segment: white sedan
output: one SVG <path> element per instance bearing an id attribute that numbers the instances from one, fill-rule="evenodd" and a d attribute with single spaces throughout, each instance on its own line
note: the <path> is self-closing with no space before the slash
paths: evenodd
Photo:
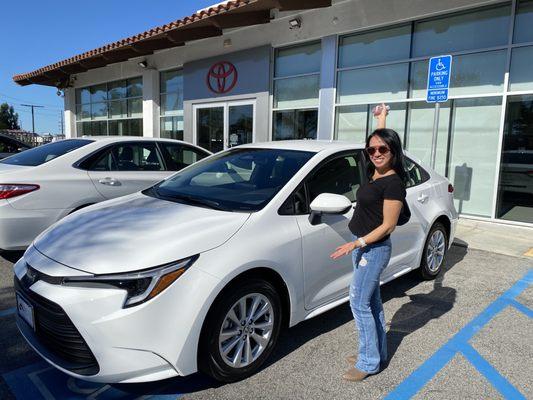
<path id="1" fill-rule="evenodd" d="M 282 326 L 292 326 L 346 302 L 353 269 L 350 256 L 334 261 L 329 256 L 338 245 L 351 239 L 348 222 L 352 216 L 356 190 L 365 178 L 366 163 L 361 145 L 318 141 L 285 141 L 241 146 L 210 156 L 142 192 L 88 207 L 64 219 L 38 237 L 14 267 L 18 307 L 17 323 L 21 332 L 33 348 L 51 364 L 70 375 L 90 381 L 105 382 L 142 382 L 192 374 L 199 370 L 221 381 L 229 382 L 244 378 L 258 370 L 272 352 Z M 412 214 L 410 221 L 392 233 L 392 258 L 382 277 L 383 284 L 418 267 L 424 278 L 431 279 L 440 272 L 446 252 L 453 241 L 457 218 L 452 199 L 453 188 L 447 180 L 409 156 L 407 198 Z"/>
<path id="2" fill-rule="evenodd" d="M 28 150 L 0 161 L 0 250 L 24 250 L 38 234 L 65 216 L 86 206 L 106 200 L 133 193 L 146 188 L 200 159 L 210 155 L 206 150 L 183 142 L 172 140 L 131 137 L 116 137 L 102 136 L 63 140 Z"/>

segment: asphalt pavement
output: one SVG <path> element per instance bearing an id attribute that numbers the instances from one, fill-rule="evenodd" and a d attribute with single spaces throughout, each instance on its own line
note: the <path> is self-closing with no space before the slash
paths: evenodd
<path id="1" fill-rule="evenodd" d="M 345 304 L 283 332 L 273 356 L 259 373 L 241 382 L 221 386 L 201 374 L 148 384 L 126 385 L 95 385 L 69 378 L 46 364 L 24 343 L 15 326 L 11 263 L 0 257 L 0 342 L 3 354 L 0 360 L 0 399 L 132 399 L 136 398 L 171 399 L 383 399 L 415 398 L 420 399 L 468 399 L 533 398 L 533 322 L 533 258 L 513 257 L 454 245 L 448 254 L 444 272 L 436 281 L 421 281 L 415 271 L 383 286 L 382 293 L 388 326 L 389 365 L 384 371 L 359 383 L 344 382 L 340 376 L 349 367 L 344 357 L 357 352 L 357 335 L 349 306 Z"/>

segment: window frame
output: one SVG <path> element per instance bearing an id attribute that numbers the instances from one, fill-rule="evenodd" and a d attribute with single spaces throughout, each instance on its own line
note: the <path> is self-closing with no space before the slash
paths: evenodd
<path id="1" fill-rule="evenodd" d="M 184 123 L 185 121 L 185 114 L 183 102 L 184 102 L 184 70 L 182 66 L 178 68 L 170 68 L 172 69 L 159 70 L 159 119 L 159 138 L 168 138 L 166 137 L 162 137 L 161 134 L 163 130 L 161 129 L 163 120 L 165 118 L 170 118 L 172 119 L 181 117 L 183 121 L 181 122 Z M 174 114 L 163 114 L 162 100 L 162 96 L 170 94 L 178 93 L 180 92 L 163 92 L 162 89 L 163 84 L 162 81 L 162 75 L 171 72 L 178 72 L 181 74 L 182 84 L 182 107 L 181 109 L 182 115 Z M 184 137 L 184 128 L 182 132 L 182 137 Z M 168 139 L 172 139 L 170 136 Z M 179 140 L 184 140 L 182 139 L 176 139 Z"/>
<path id="2" fill-rule="evenodd" d="M 164 141 L 158 140 L 156 142 L 159 152 L 163 159 L 165 164 L 165 171 L 170 172 L 177 172 L 191 165 L 191 164 L 178 170 L 169 169 L 169 161 L 166 156 L 166 153 L 168 153 L 168 150 L 164 149 L 164 144 L 179 146 L 183 149 L 189 150 L 197 154 L 204 153 L 203 157 L 194 162 L 193 164 L 199 161 L 210 156 L 212 154 L 204 149 L 193 146 L 184 142 L 183 143 L 179 142 L 175 143 Z"/>

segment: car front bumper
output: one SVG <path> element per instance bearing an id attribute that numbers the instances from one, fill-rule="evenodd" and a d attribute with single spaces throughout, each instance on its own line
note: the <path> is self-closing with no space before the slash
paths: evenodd
<path id="1" fill-rule="evenodd" d="M 177 281 L 156 297 L 135 307 L 123 308 L 126 292 L 120 289 L 56 284 L 38 280 L 26 288 L 22 285 L 19 292 L 34 307 L 35 319 L 35 329 L 18 316 L 17 323 L 21 332 L 31 346 L 48 362 L 69 375 L 88 381 L 110 383 L 129 383 L 159 380 L 180 375 L 184 376 L 197 371 L 197 346 L 203 321 L 208 309 L 207 293 L 218 284 L 219 280 L 191 266 Z M 71 321 L 68 333 L 78 341 L 77 345 L 86 344 L 82 358 L 63 357 L 55 345 L 61 345 L 63 339 L 54 332 L 65 332 L 64 325 L 57 329 L 51 328 L 53 337 L 49 339 L 50 333 L 42 328 L 47 322 L 44 313 L 35 299 L 57 306 L 56 313 Z M 16 280 L 23 281 L 27 270 L 26 256 L 15 265 Z M 88 354 L 93 354 L 96 365 L 83 369 L 83 361 L 87 361 Z M 31 266 L 39 271 L 34 255 Z M 72 275 L 80 272 L 70 268 Z M 66 267 L 60 267 L 64 273 Z"/>

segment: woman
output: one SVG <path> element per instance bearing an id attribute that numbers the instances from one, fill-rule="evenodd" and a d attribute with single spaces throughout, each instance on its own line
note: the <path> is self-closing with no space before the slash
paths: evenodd
<path id="1" fill-rule="evenodd" d="M 330 255 L 335 260 L 352 252 L 354 272 L 350 288 L 350 304 L 359 333 L 359 348 L 358 357 L 351 356 L 347 359 L 353 366 L 342 376 L 345 380 L 360 381 L 372 374 L 378 373 L 381 367 L 387 360 L 386 338 L 384 313 L 380 293 L 380 275 L 389 262 L 391 254 L 391 244 L 390 235 L 394 230 L 398 221 L 406 194 L 405 188 L 406 174 L 403 168 L 403 152 L 399 136 L 395 131 L 385 128 L 387 110 L 383 103 L 378 116 L 378 128 L 367 138 L 365 153 L 367 160 L 369 181 L 361 185 L 356 194 L 357 205 L 349 225 L 354 240 L 339 247 Z"/>

